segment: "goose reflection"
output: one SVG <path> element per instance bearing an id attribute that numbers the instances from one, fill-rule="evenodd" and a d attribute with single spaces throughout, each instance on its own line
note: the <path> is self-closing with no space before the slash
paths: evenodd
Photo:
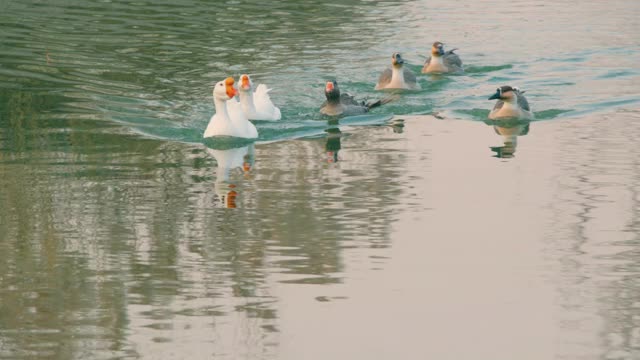
<path id="1" fill-rule="evenodd" d="M 493 156 L 500 158 L 513 158 L 516 151 L 519 136 L 523 136 L 528 134 L 531 121 L 510 119 L 512 120 L 490 120 L 486 121 L 487 124 L 493 126 L 495 133 L 503 137 L 503 146 L 492 146 L 491 149 L 496 154 Z"/>
<path id="2" fill-rule="evenodd" d="M 237 208 L 236 201 L 239 194 L 239 189 L 236 183 L 232 178 L 232 172 L 242 173 L 248 176 L 253 166 L 255 157 L 254 154 L 254 143 L 246 146 L 228 149 L 219 149 L 207 148 L 207 152 L 216 159 L 217 165 L 216 173 L 215 190 L 216 197 L 214 201 L 215 205 L 219 207 L 230 208 Z"/>
<path id="3" fill-rule="evenodd" d="M 325 147 L 327 158 L 327 162 L 331 163 L 335 163 L 339 161 L 338 153 L 341 148 L 341 139 L 342 133 L 339 128 L 330 128 L 324 131 L 327 133 L 326 143 Z"/>

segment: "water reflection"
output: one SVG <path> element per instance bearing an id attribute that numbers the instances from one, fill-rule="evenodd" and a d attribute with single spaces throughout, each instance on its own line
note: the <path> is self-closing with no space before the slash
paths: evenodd
<path id="1" fill-rule="evenodd" d="M 485 123 L 493 127 L 496 134 L 502 137 L 503 146 L 494 146 L 490 147 L 495 154 L 494 156 L 498 158 L 513 158 L 516 151 L 519 136 L 524 136 L 529 133 L 530 121 L 517 120 L 486 120 Z"/>
<path id="2" fill-rule="evenodd" d="M 404 119 L 400 119 L 394 118 L 389 124 L 389 125 L 392 129 L 394 133 L 400 134 L 404 132 L 404 126 L 405 128 Z"/>
<path id="3" fill-rule="evenodd" d="M 640 305 L 638 247 L 640 243 L 640 184 L 639 147 L 632 145 L 640 132 L 640 111 L 619 114 L 615 120 L 621 126 L 611 126 L 612 117 L 605 116 L 589 118 L 589 126 L 578 126 L 561 122 L 564 131 L 557 131 L 554 140 L 563 151 L 554 153 L 554 165 L 558 174 L 554 177 L 553 200 L 550 207 L 553 220 L 547 230 L 548 245 L 553 249 L 549 254 L 560 255 L 561 275 L 555 280 L 562 303 L 562 311 L 559 315 L 562 327 L 566 330 L 583 332 L 583 337 L 592 341 L 573 342 L 563 339 L 565 347 L 593 353 L 600 352 L 605 359 L 636 359 L 640 354 Z M 588 331 L 596 328 L 600 330 L 598 334 Z"/>
<path id="4" fill-rule="evenodd" d="M 191 346 L 233 358 L 277 358 L 268 352 L 277 342 L 282 321 L 279 307 L 278 284 L 329 285 L 343 283 L 348 259 L 359 258 L 357 266 L 382 267 L 390 241 L 395 206 L 404 190 L 400 180 L 407 154 L 395 150 L 398 136 L 385 126 L 372 129 L 391 137 L 377 145 L 390 151 L 370 151 L 371 138 L 352 135 L 346 149 L 338 129 L 328 131 L 328 138 L 224 148 L 149 140 L 95 131 L 62 132 L 33 130 L 28 126 L 40 124 L 31 113 L 39 105 L 30 103 L 22 112 L 12 112 L 0 134 L 2 145 L 11 147 L 0 160 L 0 297 L 3 307 L 12 311 L 0 311 L 0 357 L 80 358 L 83 351 L 120 357 L 168 353 L 172 348 L 188 355 Z M 41 144 L 40 151 L 13 145 L 20 137 L 12 134 L 21 134 L 28 144 Z M 339 152 L 340 166 L 326 166 L 328 151 Z M 318 287 L 308 298 L 332 296 Z M 236 212 L 218 208 L 238 207 Z"/>
<path id="5" fill-rule="evenodd" d="M 214 157 L 217 163 L 215 188 L 216 198 L 216 204 L 221 207 L 230 208 L 236 208 L 237 204 L 236 200 L 239 195 L 239 188 L 237 183 L 233 179 L 233 174 L 236 170 L 247 177 L 253 167 L 255 156 L 254 152 L 255 150 L 254 143 L 246 146 L 228 149 L 219 149 L 207 148 L 207 153 Z"/>
<path id="6" fill-rule="evenodd" d="M 230 2 L 214 7 L 201 1 L 114 2 L 92 1 L 9 2 L 0 21 L 0 210 L 0 358 L 50 359 L 113 358 L 283 358 L 294 342 L 305 348 L 341 349 L 355 342 L 346 336 L 343 344 L 315 334 L 313 328 L 332 334 L 349 322 L 358 336 L 372 328 L 381 337 L 399 343 L 384 344 L 391 352 L 419 350 L 404 338 L 436 324 L 431 334 L 442 335 L 450 323 L 456 325 L 450 340 L 476 352 L 475 331 L 459 331 L 484 322 L 458 316 L 456 289 L 472 289 L 469 299 L 491 293 L 483 282 L 450 281 L 449 275 L 476 273 L 478 260 L 501 264 L 522 249 L 516 238 L 523 226 L 503 226 L 498 233 L 464 211 L 474 204 L 490 204 L 488 210 L 501 210 L 487 191 L 445 193 L 442 189 L 466 189 L 468 175 L 456 187 L 457 174 L 467 173 L 469 158 L 451 162 L 450 144 L 458 139 L 425 126 L 423 136 L 396 125 L 366 129 L 342 142 L 343 132 L 328 130 L 326 139 L 289 141 L 210 155 L 199 143 L 211 113 L 211 80 L 248 71 L 273 86 L 289 122 L 305 127 L 319 100 L 307 90 L 327 73 L 351 79 L 354 92 L 371 95 L 376 72 L 391 47 L 416 54 L 422 51 L 433 13 L 451 22 L 466 20 L 469 51 L 479 66 L 466 77 L 421 79 L 424 91 L 406 95 L 380 112 L 404 114 L 440 108 L 474 108 L 486 105 L 475 93 L 477 85 L 500 80 L 499 76 L 526 80 L 547 95 L 540 108 L 573 108 L 577 101 L 603 108 L 624 106 L 610 102 L 613 88 L 624 102 L 637 99 L 637 71 L 637 52 L 627 45 L 637 42 L 633 25 L 633 12 L 592 1 L 578 10 L 601 14 L 604 7 L 614 16 L 596 17 L 606 27 L 591 33 L 594 16 L 558 18 L 563 2 L 503 4 L 512 10 L 524 5 L 545 22 L 521 22 L 500 32 L 508 52 L 487 52 L 481 39 L 494 30 L 474 20 L 475 11 L 457 11 L 456 4 L 434 2 L 426 12 L 419 2 L 328 1 Z M 558 183 L 554 201 L 513 211 L 514 202 L 509 200 L 505 220 L 532 219 L 529 244 L 547 244 L 552 266 L 557 261 L 561 326 L 554 328 L 561 342 L 591 344 L 588 355 L 609 351 L 607 358 L 633 358 L 640 343 L 638 292 L 639 151 L 632 146 L 640 133 L 638 116 L 618 127 L 616 118 L 568 126 L 563 131 L 535 130 L 563 140 L 517 170 L 553 172 L 546 180 L 523 175 L 530 200 L 543 199 L 552 190 L 539 184 Z M 412 318 L 398 326 L 368 327 L 368 321 L 344 321 L 362 308 L 366 316 L 402 313 L 401 299 L 419 298 L 426 293 L 424 304 L 407 308 Z M 532 260 L 529 270 L 514 265 L 494 274 L 513 276 L 499 287 L 517 295 L 547 265 Z M 550 35 L 570 26 L 561 49 L 571 55 L 542 60 L 530 40 L 545 45 Z M 505 142 L 499 156 L 514 156 L 518 139 L 530 128 L 490 123 Z M 487 245 L 472 252 L 474 236 L 502 239 L 519 247 L 507 255 Z M 288 121 L 261 127 L 267 138 L 287 139 Z M 299 327 L 295 321 L 311 314 L 344 317 L 323 327 L 310 320 Z M 391 280 L 394 270 L 399 274 L 434 274 L 431 278 Z M 323 301 L 346 296 L 352 306 L 341 309 Z M 413 218 L 420 225 L 413 231 L 400 225 L 397 220 Z M 442 323 L 422 312 L 429 308 L 448 316 Z M 482 175 L 496 173 L 496 162 L 481 154 L 488 163 Z M 361 280 L 375 285 L 375 291 L 361 292 Z M 615 68 L 607 61 L 612 55 L 625 60 Z M 532 303 L 535 314 L 555 316 Z M 486 15 L 505 21 L 504 10 Z M 481 64 L 516 63 L 492 69 Z M 566 358 L 582 356 L 571 347 Z M 551 227 L 544 219 L 555 208 Z M 407 254 L 417 256 L 416 263 L 406 262 Z M 372 312 L 376 298 L 385 302 Z M 399 272 L 398 263 L 413 265 Z M 339 161 L 339 166 L 327 166 L 327 160 Z M 465 172 L 449 171 L 458 164 Z M 536 114 L 543 120 L 556 115 Z"/>
<path id="7" fill-rule="evenodd" d="M 342 133 L 339 128 L 331 128 L 324 131 L 327 133 L 326 140 L 325 148 L 327 157 L 327 161 L 330 163 L 335 163 L 339 161 L 338 153 L 341 148 L 341 139 Z"/>

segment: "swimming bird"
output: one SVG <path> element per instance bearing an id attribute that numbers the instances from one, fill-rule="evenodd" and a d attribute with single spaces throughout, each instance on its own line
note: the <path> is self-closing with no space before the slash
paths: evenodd
<path id="1" fill-rule="evenodd" d="M 241 105 L 247 118 L 251 120 L 281 120 L 281 110 L 273 104 L 268 93 L 270 91 L 265 84 L 259 84 L 253 92 L 254 87 L 250 77 L 246 74 L 240 75 L 239 97 Z"/>
<path id="2" fill-rule="evenodd" d="M 388 89 L 411 89 L 413 90 L 421 88 L 419 82 L 418 84 L 415 74 L 410 69 L 403 67 L 404 60 L 399 53 L 393 53 L 392 58 L 392 67 L 385 69 L 379 78 L 377 85 L 375 86 L 375 90 Z"/>
<path id="3" fill-rule="evenodd" d="M 431 50 L 431 56 L 427 58 L 421 72 L 424 73 L 458 73 L 463 72 L 462 62 L 457 54 L 454 53 L 455 49 L 450 50 L 445 52 L 443 43 L 438 41 L 433 43 Z"/>
<path id="4" fill-rule="evenodd" d="M 533 119 L 534 117 L 533 113 L 530 109 L 528 102 L 524 95 L 524 91 L 520 91 L 518 88 L 509 86 L 502 86 L 497 88 L 496 93 L 489 97 L 489 100 L 498 99 L 498 100 L 488 117 L 490 119 L 506 118 L 525 119 Z"/>
<path id="5" fill-rule="evenodd" d="M 231 76 L 223 81 L 216 83 L 213 90 L 213 99 L 216 112 L 211 118 L 205 131 L 203 136 L 204 138 L 216 136 L 229 136 L 245 138 L 257 138 L 258 134 L 257 130 L 253 124 L 248 121 L 241 108 L 241 104 L 235 101 L 228 101 L 235 97 L 238 91 L 234 87 L 234 80 Z"/>
<path id="6" fill-rule="evenodd" d="M 326 101 L 321 105 L 320 112 L 325 115 L 334 116 L 345 115 L 343 116 L 357 115 L 366 113 L 371 109 L 393 100 L 392 96 L 384 99 L 370 102 L 358 101 L 351 95 L 347 93 L 341 93 L 336 80 L 326 82 L 325 91 Z"/>

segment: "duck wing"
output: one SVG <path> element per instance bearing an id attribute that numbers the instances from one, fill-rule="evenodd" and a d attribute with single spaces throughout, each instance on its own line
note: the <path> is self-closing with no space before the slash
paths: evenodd
<path id="1" fill-rule="evenodd" d="M 431 56 L 428 56 L 423 66 L 422 71 L 423 73 L 427 71 L 425 70 L 429 67 L 430 63 L 430 62 L 432 58 Z"/>
<path id="2" fill-rule="evenodd" d="M 522 96 L 522 92 L 518 92 L 517 101 L 519 107 L 527 111 L 530 111 L 530 108 L 527 100 L 523 94 Z"/>
<path id="3" fill-rule="evenodd" d="M 382 73 L 379 78 L 378 82 L 376 86 L 376 89 L 381 89 L 385 87 L 385 86 L 389 84 L 392 78 L 392 72 L 391 68 L 386 68 Z"/>
<path id="4" fill-rule="evenodd" d="M 399 95 L 392 95 L 379 99 L 366 103 L 365 106 L 369 109 L 370 109 L 389 103 L 398 99 L 399 99 Z"/>
<path id="5" fill-rule="evenodd" d="M 346 116 L 350 116 L 364 114 L 368 112 L 369 108 L 365 106 L 361 105 L 347 105 L 349 106 L 345 106 L 342 115 Z"/>
<path id="6" fill-rule="evenodd" d="M 462 68 L 462 62 L 458 55 L 453 52 L 458 49 L 454 49 L 447 51 L 445 55 L 444 56 L 444 61 L 446 66 L 450 68 L 453 67 L 461 70 Z"/>
<path id="7" fill-rule="evenodd" d="M 364 104 L 365 103 L 361 101 L 357 101 L 354 96 L 348 93 L 341 93 L 340 100 L 340 102 L 344 105 L 360 105 L 360 106 Z"/>
<path id="8" fill-rule="evenodd" d="M 417 79 L 415 73 L 406 67 L 403 67 L 404 79 L 406 83 L 411 84 L 415 84 L 417 83 Z"/>
<path id="9" fill-rule="evenodd" d="M 331 116 L 344 115 L 351 115 L 364 113 L 368 111 L 368 108 L 364 101 L 360 101 L 356 100 L 354 96 L 348 93 L 341 93 L 340 98 L 340 102 L 338 103 L 329 104 L 328 101 L 324 101 L 321 106 L 320 113 Z"/>

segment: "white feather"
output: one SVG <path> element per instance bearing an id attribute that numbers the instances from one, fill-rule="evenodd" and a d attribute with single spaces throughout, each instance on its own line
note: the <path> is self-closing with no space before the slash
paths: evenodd
<path id="1" fill-rule="evenodd" d="M 224 136 L 229 136 L 245 138 L 257 138 L 258 134 L 257 130 L 253 124 L 249 122 L 243 111 L 240 103 L 234 99 L 229 99 L 225 91 L 224 82 L 218 82 L 214 88 L 213 95 L 216 112 L 211 118 L 204 133 L 203 137 Z"/>
<path id="2" fill-rule="evenodd" d="M 240 100 L 242 103 L 248 118 L 254 120 L 281 120 L 281 112 L 279 108 L 275 106 L 271 100 L 269 93 L 271 90 L 264 84 L 259 84 L 256 88 L 255 92 L 251 92 L 251 90 L 245 95 L 241 95 Z"/>

